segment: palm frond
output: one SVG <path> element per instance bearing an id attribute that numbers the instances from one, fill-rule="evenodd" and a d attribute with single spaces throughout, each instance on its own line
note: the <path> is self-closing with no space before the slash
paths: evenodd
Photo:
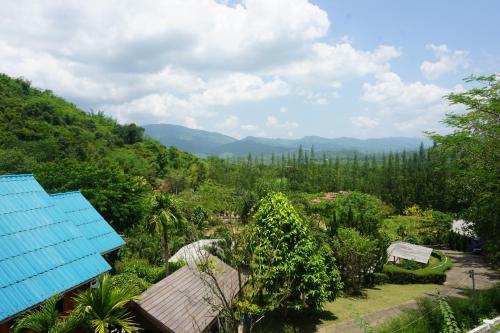
<path id="1" fill-rule="evenodd" d="M 118 327 L 127 333 L 136 331 L 139 328 L 125 308 L 126 304 L 135 297 L 131 291 L 121 289 L 114 287 L 108 273 L 99 278 L 99 287 L 95 289 L 90 289 L 82 293 L 75 299 L 78 310 L 85 314 L 87 325 L 97 333 L 108 333 L 113 327 Z"/>

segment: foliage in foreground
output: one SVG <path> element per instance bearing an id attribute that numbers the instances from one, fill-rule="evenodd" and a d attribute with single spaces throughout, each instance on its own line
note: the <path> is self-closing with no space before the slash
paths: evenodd
<path id="1" fill-rule="evenodd" d="M 84 317 L 77 313 L 73 313 L 65 317 L 61 317 L 61 313 L 57 310 L 57 303 L 62 299 L 62 295 L 56 295 L 47 300 L 46 302 L 37 309 L 28 311 L 19 318 L 15 323 L 12 329 L 13 333 L 19 333 L 31 331 L 38 333 L 65 333 L 72 332 L 75 328 L 81 324 Z"/>
<path id="2" fill-rule="evenodd" d="M 446 322 L 438 301 L 428 298 L 418 300 L 418 308 L 407 312 L 395 318 L 384 324 L 375 331 L 378 333 L 391 333 L 398 330 L 403 332 L 414 333 L 441 333 L 444 327 L 450 327 Z M 481 318 L 491 318 L 500 314 L 500 285 L 487 290 L 481 290 L 477 291 L 477 312 L 479 318 L 475 320 L 472 310 L 471 290 L 467 292 L 468 298 L 449 298 L 446 300 L 449 305 L 448 313 L 453 313 L 454 318 L 458 327 L 462 331 L 470 329 L 476 326 Z"/>
<path id="3" fill-rule="evenodd" d="M 75 300 L 76 304 L 75 313 L 84 313 L 84 323 L 96 333 L 106 333 L 116 328 L 121 330 L 127 333 L 136 331 L 138 327 L 131 316 L 128 312 L 125 306 L 130 300 L 134 298 L 134 291 L 121 288 L 114 288 L 111 277 L 106 273 L 99 278 L 99 286 L 94 289 L 89 289 L 84 291 L 77 296 Z"/>

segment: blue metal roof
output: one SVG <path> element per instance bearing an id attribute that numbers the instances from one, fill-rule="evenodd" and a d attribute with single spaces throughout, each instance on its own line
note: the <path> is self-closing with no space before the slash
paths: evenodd
<path id="1" fill-rule="evenodd" d="M 9 175 L 0 177 L 0 322 L 42 302 L 53 295 L 73 288 L 109 270 L 110 266 L 80 231 L 55 204 L 53 199 L 48 195 L 32 175 Z"/>
<path id="2" fill-rule="evenodd" d="M 51 196 L 60 209 L 65 212 L 68 217 L 80 231 L 100 253 L 106 253 L 124 245 L 124 241 L 99 213 L 95 209 L 85 197 L 79 192 L 66 192 L 68 193 L 53 194 Z"/>

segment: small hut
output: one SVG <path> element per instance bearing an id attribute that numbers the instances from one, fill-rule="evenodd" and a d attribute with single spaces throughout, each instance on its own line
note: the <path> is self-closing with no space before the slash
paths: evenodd
<path id="1" fill-rule="evenodd" d="M 225 305 L 221 304 L 223 299 L 231 303 L 239 292 L 246 279 L 244 275 L 240 275 L 237 271 L 214 256 L 210 257 L 215 268 L 212 277 L 208 277 L 196 268 L 196 265 L 185 265 L 173 273 L 146 290 L 134 304 L 135 313 L 142 326 L 150 330 L 168 333 L 210 332 L 217 329 L 219 315 Z"/>
<path id="2" fill-rule="evenodd" d="M 401 263 L 402 259 L 410 260 L 418 262 L 423 264 L 427 264 L 433 249 L 405 242 L 395 242 L 390 245 L 387 250 L 388 260 L 397 263 Z"/>

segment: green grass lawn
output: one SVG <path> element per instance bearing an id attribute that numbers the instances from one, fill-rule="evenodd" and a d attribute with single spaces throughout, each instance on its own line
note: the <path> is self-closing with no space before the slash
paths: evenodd
<path id="1" fill-rule="evenodd" d="M 324 309 L 334 314 L 337 318 L 334 322 L 339 322 L 355 318 L 356 314 L 361 316 L 400 304 L 416 298 L 429 291 L 435 290 L 438 286 L 434 284 L 409 284 L 407 285 L 383 284 L 370 289 L 365 289 L 365 293 L 364 297 L 342 297 L 333 302 L 326 304 Z M 331 324 L 331 322 L 325 321 L 325 324 Z"/>
<path id="2" fill-rule="evenodd" d="M 411 284 L 405 285 L 385 284 L 369 289 L 365 289 L 364 297 L 341 297 L 333 302 L 325 304 L 324 309 L 321 311 L 294 313 L 292 312 L 288 314 L 288 318 L 284 320 L 284 315 L 280 313 L 269 314 L 260 324 L 256 332 L 314 332 L 318 327 L 339 323 L 346 320 L 354 319 L 358 317 L 403 303 L 421 296 L 426 292 L 436 289 L 438 285 L 430 284 Z"/>

